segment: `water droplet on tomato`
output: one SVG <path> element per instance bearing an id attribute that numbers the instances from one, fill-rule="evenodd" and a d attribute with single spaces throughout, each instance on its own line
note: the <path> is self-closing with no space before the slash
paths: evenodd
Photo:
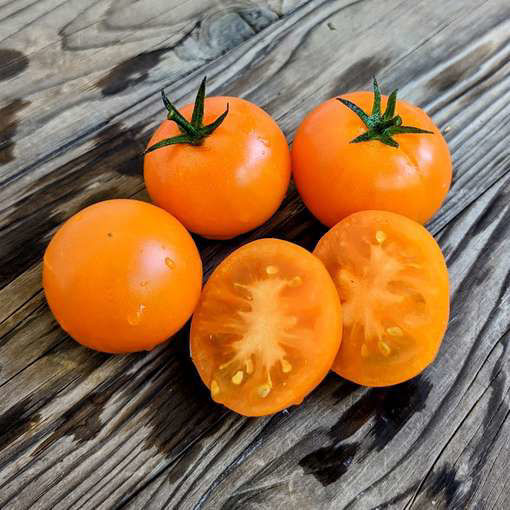
<path id="1" fill-rule="evenodd" d="M 141 322 L 142 318 L 143 315 L 146 308 L 144 304 L 140 304 L 138 308 L 135 312 L 128 315 L 127 318 L 128 323 L 132 326 L 136 326 L 137 325 Z"/>

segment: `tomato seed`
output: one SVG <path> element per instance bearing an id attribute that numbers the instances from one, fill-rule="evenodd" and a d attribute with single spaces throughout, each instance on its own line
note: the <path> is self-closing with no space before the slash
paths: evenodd
<path id="1" fill-rule="evenodd" d="M 252 374 L 253 372 L 253 363 L 251 358 L 247 358 L 244 362 L 247 374 Z"/>
<path id="2" fill-rule="evenodd" d="M 386 239 L 386 235 L 383 231 L 379 230 L 376 233 L 376 239 L 379 244 L 382 244 Z"/>
<path id="3" fill-rule="evenodd" d="M 289 373 L 292 369 L 292 365 L 286 359 L 282 359 L 281 362 L 281 366 L 283 374 L 284 373 Z"/>
<path id="4" fill-rule="evenodd" d="M 242 370 L 239 370 L 233 375 L 232 380 L 231 378 L 233 384 L 238 385 L 242 382 L 244 374 Z"/>
<path id="5" fill-rule="evenodd" d="M 378 343 L 378 347 L 381 353 L 385 356 L 389 356 L 391 353 L 391 348 L 385 342 L 380 340 Z"/>
<path id="6" fill-rule="evenodd" d="M 267 397 L 271 390 L 271 388 L 268 384 L 264 384 L 264 385 L 259 386 L 258 391 L 258 395 L 262 398 L 263 398 Z"/>

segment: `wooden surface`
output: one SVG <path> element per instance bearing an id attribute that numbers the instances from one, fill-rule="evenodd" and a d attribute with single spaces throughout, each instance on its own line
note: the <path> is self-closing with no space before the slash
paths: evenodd
<path id="1" fill-rule="evenodd" d="M 508 350 L 510 331 L 510 5 L 509 0 L 422 0 L 410 1 L 345 0 L 0 0 L 0 509 L 178 509 L 510 509 L 510 360 Z M 209 75 L 209 94 L 241 95 L 263 107 L 278 121 L 290 141 L 304 114 L 326 98 L 368 85 L 375 73 L 386 92 L 398 86 L 403 97 L 426 108 L 444 132 L 454 156 L 454 185 L 444 205 L 429 226 L 446 253 L 451 278 L 452 318 L 437 361 L 416 379 L 389 389 L 364 389 L 331 374 L 300 406 L 260 420 L 240 417 L 211 402 L 190 361 L 186 328 L 172 341 L 149 353 L 120 356 L 103 355 L 78 346 L 57 326 L 46 305 L 40 285 L 41 257 L 48 240 L 61 222 L 86 205 L 111 197 L 147 198 L 143 188 L 141 153 L 150 133 L 164 116 L 158 92 L 163 87 L 179 106 L 190 100 L 204 74 Z M 323 231 L 291 189 L 278 214 L 256 231 L 228 243 L 198 240 L 207 274 L 229 251 L 247 240 L 269 235 L 289 239 L 311 249 Z"/>

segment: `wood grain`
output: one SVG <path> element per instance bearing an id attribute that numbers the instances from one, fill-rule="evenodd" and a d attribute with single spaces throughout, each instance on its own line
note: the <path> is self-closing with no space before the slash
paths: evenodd
<path id="1" fill-rule="evenodd" d="M 100 0 L 82 3 L 74 0 L 4 0 L 0 5 L 0 396 L 0 509 L 134 508 L 360 508 L 509 508 L 509 409 L 509 237 L 510 152 L 508 148 L 510 101 L 510 5 L 503 0 L 476 2 L 342 0 L 182 1 L 170 6 L 161 0 Z M 447 255 L 452 287 L 452 319 L 437 361 L 416 379 L 386 390 L 362 389 L 331 374 L 301 406 L 260 420 L 240 417 L 211 402 L 190 361 L 185 327 L 173 340 L 149 353 L 115 357 L 92 352 L 77 345 L 57 326 L 47 308 L 40 286 L 40 259 L 49 238 L 61 222 L 86 205 L 111 197 L 147 198 L 143 188 L 140 154 L 151 131 L 163 116 L 157 92 L 163 87 L 179 105 L 189 101 L 204 73 L 209 76 L 209 92 L 244 96 L 265 108 L 283 128 L 289 140 L 306 112 L 328 97 L 367 85 L 375 73 L 386 91 L 398 87 L 405 98 L 424 107 L 444 131 L 454 157 L 454 186 L 442 209 L 429 225 Z M 207 274 L 231 250 L 250 239 L 269 235 L 289 239 L 311 249 L 324 230 L 306 211 L 292 186 L 281 208 L 269 222 L 250 234 L 229 242 L 198 241 Z"/>

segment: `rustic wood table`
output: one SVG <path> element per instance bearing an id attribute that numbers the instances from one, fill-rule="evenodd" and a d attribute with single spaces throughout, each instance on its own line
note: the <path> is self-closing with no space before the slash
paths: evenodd
<path id="1" fill-rule="evenodd" d="M 390 0 L 0 0 L 0 509 L 174 509 L 394 509 L 510 509 L 510 362 L 508 353 L 510 310 L 510 4 L 507 0 Z M 159 90 L 163 87 L 179 106 L 191 100 L 204 74 L 209 77 L 209 94 L 244 96 L 269 111 L 291 140 L 304 114 L 326 98 L 369 85 L 374 74 L 386 91 L 399 87 L 401 96 L 425 108 L 444 132 L 454 157 L 454 184 L 443 208 L 428 226 L 445 251 L 451 278 L 452 313 L 449 329 L 436 362 L 418 378 L 388 389 L 367 389 L 349 383 L 332 374 L 300 406 L 262 419 L 246 419 L 212 403 L 190 360 L 186 328 L 171 341 L 149 353 L 112 357 L 80 347 L 63 332 L 50 314 L 41 289 L 41 256 L 53 232 L 65 219 L 89 204 L 115 196 L 148 199 L 143 186 L 141 154 L 150 133 L 164 116 Z M 226 254 L 245 241 L 269 235 L 295 241 L 310 249 L 325 230 L 308 214 L 293 187 L 272 221 L 249 234 L 229 242 L 198 241 L 207 275 Z"/>

